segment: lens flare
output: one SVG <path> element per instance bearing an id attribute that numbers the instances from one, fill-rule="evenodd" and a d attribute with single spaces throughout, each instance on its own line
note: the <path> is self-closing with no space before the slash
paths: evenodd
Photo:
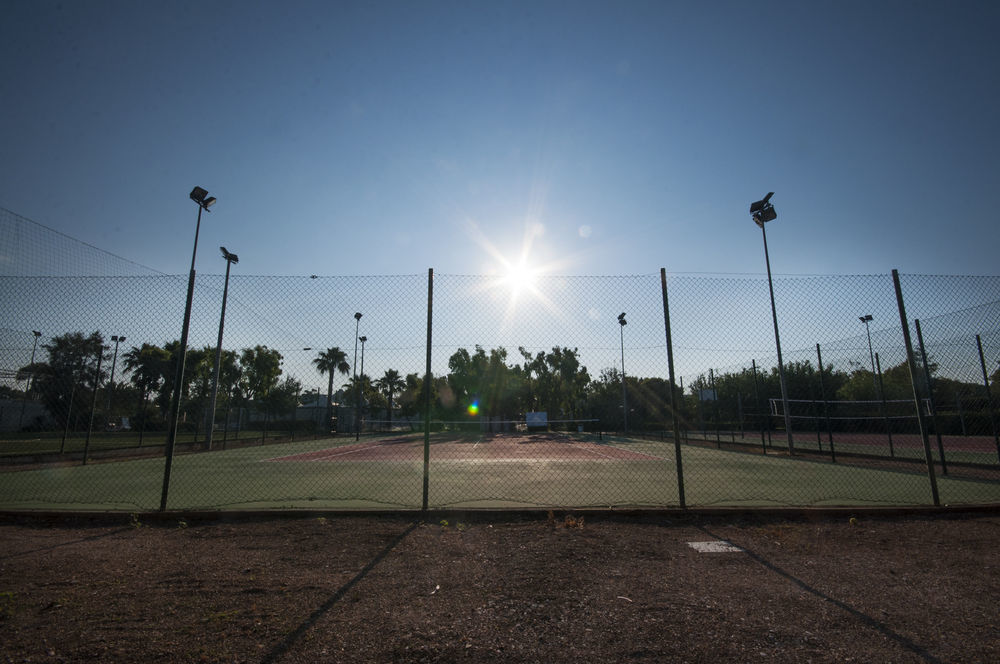
<path id="1" fill-rule="evenodd" d="M 474 401 L 467 407 L 467 411 L 469 415 L 474 416 L 478 414 L 479 410 L 479 406 L 478 401 Z"/>

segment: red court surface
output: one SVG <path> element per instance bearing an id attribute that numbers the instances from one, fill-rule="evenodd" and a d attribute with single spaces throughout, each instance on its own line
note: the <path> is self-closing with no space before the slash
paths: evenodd
<path id="1" fill-rule="evenodd" d="M 997 444 L 992 436 L 967 436 L 941 435 L 942 445 L 946 451 L 959 451 L 988 454 L 997 452 Z M 838 432 L 833 434 L 834 444 L 841 444 L 862 445 L 888 449 L 889 439 L 885 433 L 850 433 Z M 923 438 L 918 434 L 909 434 L 893 433 L 892 438 L 893 447 L 901 448 L 922 449 L 923 445 Z M 815 432 L 807 435 L 802 432 L 796 432 L 795 437 L 796 444 L 811 442 L 816 443 Z M 937 449 L 937 436 L 930 432 L 928 439 L 932 448 Z M 821 432 L 821 441 L 825 446 L 828 442 L 828 436 L 826 432 Z"/>
<path id="2" fill-rule="evenodd" d="M 592 461 L 661 460 L 657 457 L 602 444 L 577 439 L 564 434 L 525 435 L 509 433 L 505 434 L 486 434 L 479 438 L 447 434 L 435 434 L 431 436 L 430 457 L 432 461 Z M 423 435 L 405 435 L 270 459 L 270 461 L 329 462 L 417 461 L 423 459 Z"/>

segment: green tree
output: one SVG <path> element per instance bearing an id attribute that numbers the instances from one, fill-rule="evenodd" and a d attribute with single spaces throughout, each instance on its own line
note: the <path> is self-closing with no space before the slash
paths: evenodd
<path id="1" fill-rule="evenodd" d="M 234 391 L 238 394 L 239 400 L 244 403 L 254 403 L 257 409 L 264 412 L 263 435 L 266 438 L 269 413 L 267 402 L 269 395 L 277 387 L 282 370 L 281 366 L 282 358 L 280 352 L 263 345 L 258 345 L 253 348 L 246 348 L 241 351 L 239 358 L 240 378 Z"/>
<path id="2" fill-rule="evenodd" d="M 261 401 L 266 416 L 277 419 L 284 415 L 294 412 L 297 407 L 299 394 L 302 388 L 302 383 L 288 375 L 284 380 L 275 385 Z"/>
<path id="3" fill-rule="evenodd" d="M 282 371 L 281 364 L 283 358 L 279 351 L 260 345 L 251 348 L 243 349 L 239 358 L 241 373 L 239 388 L 242 398 L 248 401 L 253 401 L 266 398 L 270 391 L 277 386 Z"/>
<path id="4" fill-rule="evenodd" d="M 17 371 L 18 376 L 34 375 L 34 387 L 46 409 L 54 419 L 65 421 L 67 428 L 81 429 L 83 409 L 77 408 L 77 412 L 73 414 L 73 403 L 78 399 L 91 395 L 106 375 L 102 368 L 101 375 L 97 375 L 98 355 L 104 353 L 103 336 L 98 331 L 86 336 L 79 331 L 58 336 L 41 347 L 49 354 L 47 362 L 22 367 Z"/>
<path id="5" fill-rule="evenodd" d="M 332 421 L 333 382 L 335 373 L 347 376 L 350 371 L 346 353 L 337 347 L 333 347 L 319 353 L 317 357 L 313 359 L 313 363 L 321 374 L 327 374 L 328 378 L 327 401 L 326 421 L 328 428 Z"/>
<path id="6" fill-rule="evenodd" d="M 352 376 L 347 382 L 345 389 L 346 394 L 350 395 L 353 404 L 358 398 L 358 389 L 360 385 L 360 391 L 362 412 L 367 412 L 373 404 L 377 405 L 382 397 L 373 384 L 371 377 L 366 374 L 361 374 L 356 377 Z"/>
<path id="7" fill-rule="evenodd" d="M 130 374 L 130 381 L 138 389 L 140 406 L 138 414 L 142 421 L 140 426 L 144 428 L 146 424 L 147 406 L 149 395 L 157 393 L 163 382 L 169 370 L 170 354 L 162 348 L 144 342 L 141 347 L 134 346 L 123 355 L 123 365 Z"/>
<path id="8" fill-rule="evenodd" d="M 393 401 L 395 394 L 402 392 L 406 385 L 406 383 L 397 371 L 392 369 L 388 369 L 381 378 L 376 380 L 375 385 L 385 397 L 387 402 L 387 410 L 390 430 L 392 426 L 392 419 Z"/>

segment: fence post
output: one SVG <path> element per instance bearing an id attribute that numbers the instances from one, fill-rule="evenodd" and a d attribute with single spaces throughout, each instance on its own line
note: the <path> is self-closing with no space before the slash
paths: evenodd
<path id="1" fill-rule="evenodd" d="M 998 462 L 1000 462 L 1000 434 L 999 436 L 993 407 L 991 390 L 981 342 L 981 336 L 977 334 L 976 339 L 984 382 L 984 386 L 987 402 L 987 410 L 989 414 L 994 438 L 998 456 Z"/>
<path id="2" fill-rule="evenodd" d="M 432 378 L 431 367 L 432 354 L 433 288 L 433 268 L 428 268 L 427 324 L 426 345 L 426 367 L 424 381 L 424 437 L 422 495 L 422 510 L 426 512 L 428 508 L 429 492 L 429 480 L 430 418 Z"/>
<path id="3" fill-rule="evenodd" d="M 930 404 L 931 423 L 935 433 L 940 458 L 942 466 L 942 475 L 948 474 L 942 438 L 938 424 L 936 420 L 936 404 L 933 390 L 933 386 L 926 353 L 919 319 L 915 319 L 914 322 L 917 335 L 918 343 L 924 370 L 924 376 Z"/>
<path id="4" fill-rule="evenodd" d="M 928 476 L 930 482 L 933 502 L 934 506 L 940 506 L 940 502 L 934 467 L 928 438 L 920 404 L 917 375 L 911 338 L 903 299 L 898 270 L 893 269 L 892 274 L 907 357 L 907 363 L 910 374 L 916 410 L 917 419 L 924 450 Z"/>
<path id="5" fill-rule="evenodd" d="M 962 433 L 963 437 L 967 435 L 967 433 L 965 421 L 961 403 L 961 394 L 956 391 L 956 408 L 960 423 Z"/>
<path id="6" fill-rule="evenodd" d="M 665 326 L 668 366 L 671 416 L 673 431 L 675 451 L 675 461 L 677 477 L 679 504 L 682 509 L 686 507 L 681 446 L 680 428 L 676 402 L 675 377 L 669 309 L 665 268 L 661 268 L 660 274 Z"/>
<path id="7" fill-rule="evenodd" d="M 754 384 L 754 392 L 756 404 L 758 421 L 760 428 L 761 441 L 763 454 L 767 454 L 765 435 L 765 422 L 762 405 L 760 399 L 758 384 L 758 377 L 755 359 L 752 359 L 752 368 Z"/>
<path id="8" fill-rule="evenodd" d="M 816 347 L 819 371 L 820 395 L 823 402 L 823 410 L 826 423 L 831 455 L 831 461 L 835 463 L 836 459 L 834 447 L 834 442 L 832 434 L 832 429 L 828 411 L 828 404 L 825 393 L 825 389 L 823 375 L 823 367 L 820 344 L 817 342 Z"/>

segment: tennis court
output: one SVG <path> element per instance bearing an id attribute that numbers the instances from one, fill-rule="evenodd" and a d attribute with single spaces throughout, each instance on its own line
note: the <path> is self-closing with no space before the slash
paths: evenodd
<path id="1" fill-rule="evenodd" d="M 487 433 L 482 434 L 452 433 L 437 433 L 432 435 L 429 442 L 433 447 L 433 458 L 437 461 L 454 461 L 463 460 L 472 463 L 484 461 L 615 461 L 656 460 L 655 456 L 600 443 L 598 435 L 551 432 L 530 434 L 524 433 Z M 424 438 L 422 433 L 385 438 L 272 459 L 277 462 L 292 461 L 365 462 L 416 461 L 423 458 Z"/>
<path id="2" fill-rule="evenodd" d="M 676 507 L 681 504 L 674 442 L 592 433 L 481 434 L 443 432 L 431 434 L 426 471 L 429 508 L 477 508 L 566 507 L 591 508 Z M 178 455 L 174 460 L 167 509 L 217 509 L 420 509 L 424 497 L 423 434 L 395 434 L 325 439 Z M 692 444 L 681 445 L 685 506 L 720 506 L 931 505 L 931 494 L 926 473 L 918 463 L 884 467 L 834 462 L 806 455 L 764 454 Z M 145 458 L 78 465 L 56 465 L 21 469 L 6 467 L 0 475 L 0 509 L 68 509 L 150 511 L 160 506 L 164 464 L 163 458 Z M 995 472 L 972 477 L 953 474 L 937 479 L 942 504 L 974 504 L 1000 501 L 1000 479 Z"/>

